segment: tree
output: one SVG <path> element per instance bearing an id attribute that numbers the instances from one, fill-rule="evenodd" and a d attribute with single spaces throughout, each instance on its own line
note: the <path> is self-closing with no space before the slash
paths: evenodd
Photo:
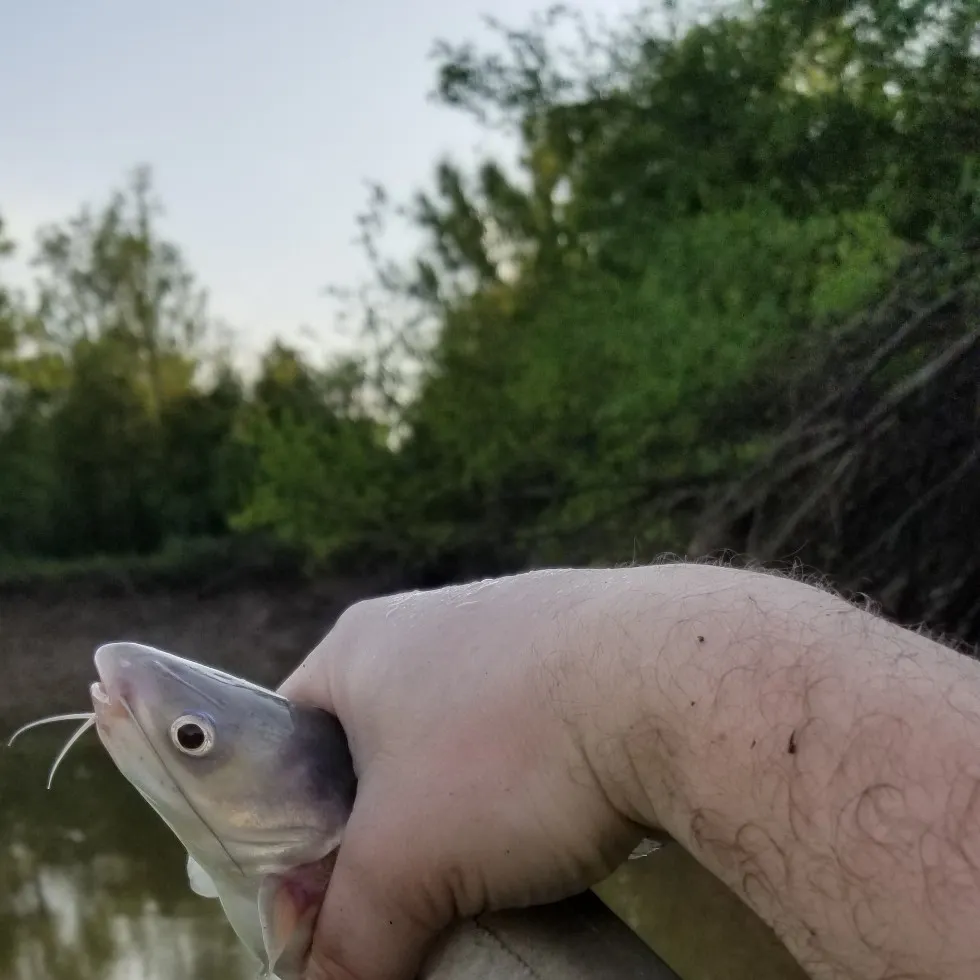
<path id="1" fill-rule="evenodd" d="M 151 416 L 158 417 L 167 398 L 186 392 L 197 364 L 195 360 L 208 329 L 205 300 L 176 245 L 159 238 L 154 223 L 160 208 L 151 195 L 152 184 L 149 169 L 139 168 L 132 177 L 128 189 L 113 194 L 108 205 L 95 214 L 87 207 L 64 225 L 42 230 L 36 264 L 40 271 L 40 311 L 44 344 L 70 358 L 77 344 L 112 340 L 117 346 L 116 356 L 127 350 L 136 384 Z"/>
<path id="2" fill-rule="evenodd" d="M 6 341 L 6 427 L 0 437 L 0 550 L 68 557 L 105 553 L 150 552 L 160 548 L 167 538 L 226 533 L 228 514 L 237 506 L 245 476 L 234 475 L 232 435 L 242 397 L 241 384 L 208 355 L 210 328 L 204 297 L 178 247 L 160 236 L 149 170 L 142 168 L 100 209 L 84 208 L 67 222 L 41 230 L 35 261 L 37 297 L 34 309 L 18 308 L 14 332 L 3 333 L 5 307 L 0 304 L 0 341 Z"/>

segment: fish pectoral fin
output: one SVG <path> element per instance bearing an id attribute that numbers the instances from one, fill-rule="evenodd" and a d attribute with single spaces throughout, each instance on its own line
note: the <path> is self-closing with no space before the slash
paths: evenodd
<path id="1" fill-rule="evenodd" d="M 280 875 L 270 875 L 263 879 L 258 895 L 258 911 L 264 945 L 270 973 L 280 980 L 300 980 L 312 940 L 317 917 L 336 858 L 336 850 L 321 860 L 294 868 Z"/>
<path id="2" fill-rule="evenodd" d="M 191 890 L 202 897 L 218 899 L 219 894 L 211 877 L 195 859 L 189 855 L 187 861 L 187 875 Z"/>

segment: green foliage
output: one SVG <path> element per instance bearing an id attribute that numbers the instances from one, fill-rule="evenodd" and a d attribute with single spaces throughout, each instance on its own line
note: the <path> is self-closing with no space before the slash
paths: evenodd
<path id="1" fill-rule="evenodd" d="M 318 561 L 356 563 L 366 534 L 385 531 L 392 458 L 385 441 L 386 430 L 367 414 L 358 402 L 365 383 L 359 364 L 345 360 L 327 372 L 318 372 L 303 364 L 296 353 L 276 344 L 265 360 L 254 403 L 241 415 L 237 431 L 238 444 L 251 452 L 256 480 L 246 506 L 232 517 L 232 526 L 241 529 L 273 529 L 283 541 L 309 551 Z"/>
<path id="2" fill-rule="evenodd" d="M 976 0 L 754 0 L 711 6 L 695 18 L 675 3 L 644 12 L 604 32 L 559 9 L 521 30 L 499 27 L 497 49 L 441 43 L 436 88 L 442 103 L 510 133 L 517 163 L 488 158 L 471 172 L 447 159 L 403 210 L 377 190 L 361 226 L 376 278 L 353 297 L 367 340 L 361 355 L 316 367 L 282 344 L 272 344 L 250 385 L 207 351 L 211 328 L 201 292 L 176 246 L 159 237 L 148 172 L 139 170 L 125 191 L 40 237 L 37 303 L 0 291 L 0 370 L 6 379 L 0 423 L 0 553 L 61 558 L 155 552 L 169 539 L 267 534 L 336 569 L 388 568 L 421 582 L 505 570 L 536 562 L 621 560 L 685 546 L 713 493 L 748 470 L 801 411 L 799 377 L 831 362 L 840 331 L 899 281 L 901 259 L 924 247 L 952 253 L 978 231 L 980 67 Z M 399 212 L 424 236 L 418 253 L 396 263 L 384 259 L 380 233 Z M 927 339 L 885 369 L 911 373 L 934 353 Z"/>
<path id="3" fill-rule="evenodd" d="M 46 557 L 0 556 L 0 592 L 5 594 L 44 591 L 53 594 L 75 595 L 79 586 L 88 594 L 111 594 L 127 596 L 151 590 L 212 591 L 258 582 L 268 584 L 270 580 L 301 582 L 303 574 L 303 553 L 252 535 L 222 536 L 221 537 L 171 538 L 151 553 L 119 552 L 108 554 L 94 553 L 70 559 L 53 559 Z"/>

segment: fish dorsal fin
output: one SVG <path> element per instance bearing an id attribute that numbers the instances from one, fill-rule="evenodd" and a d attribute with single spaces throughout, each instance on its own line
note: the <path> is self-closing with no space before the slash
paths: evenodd
<path id="1" fill-rule="evenodd" d="M 190 887 L 195 893 L 202 897 L 215 899 L 219 897 L 218 892 L 211 877 L 190 854 L 187 860 L 187 874 Z"/>

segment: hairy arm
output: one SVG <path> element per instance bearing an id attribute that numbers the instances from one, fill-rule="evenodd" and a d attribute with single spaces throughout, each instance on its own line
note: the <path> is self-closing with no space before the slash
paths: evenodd
<path id="1" fill-rule="evenodd" d="M 594 770 L 604 774 L 608 795 L 638 823 L 665 829 L 771 924 L 806 970 L 818 980 L 853 978 L 884 980 L 966 980 L 980 975 L 980 663 L 800 581 L 704 565 L 679 565 L 634 571 L 595 620 L 599 664 L 617 663 L 619 697 L 591 751 Z"/>

